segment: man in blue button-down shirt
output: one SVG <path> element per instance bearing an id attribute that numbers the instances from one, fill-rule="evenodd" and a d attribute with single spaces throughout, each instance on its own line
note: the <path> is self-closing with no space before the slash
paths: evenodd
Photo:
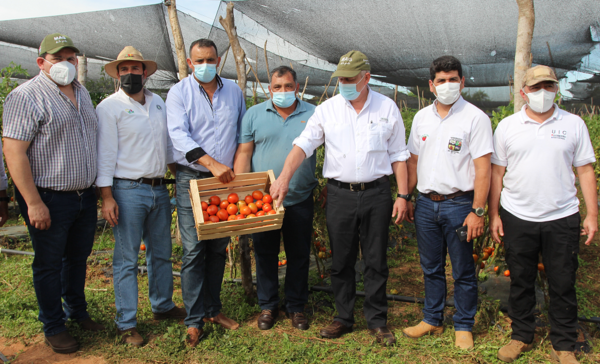
<path id="1" fill-rule="evenodd" d="M 216 73 L 221 59 L 218 55 L 216 45 L 208 39 L 201 39 L 192 43 L 187 64 L 194 70 L 193 74 L 182 80 L 169 91 L 166 103 L 167 111 L 167 122 L 177 165 L 177 205 L 180 230 L 184 253 L 181 271 L 182 291 L 183 299 L 188 315 L 184 322 L 188 328 L 188 345 L 195 347 L 204 334 L 203 327 L 205 322 L 217 323 L 228 329 L 237 329 L 239 325 L 221 313 L 220 291 L 224 272 L 228 237 L 205 241 L 198 241 L 189 194 L 189 180 L 216 176 L 222 183 L 227 183 L 235 178 L 232 168 L 241 122 L 246 110 L 244 95 L 236 83 L 219 77 Z"/>
<path id="2" fill-rule="evenodd" d="M 262 310 L 257 322 L 259 329 L 266 330 L 272 328 L 278 315 L 278 255 L 280 251 L 280 236 L 283 235 L 286 257 L 288 261 L 285 282 L 286 311 L 291 320 L 292 327 L 302 330 L 307 330 L 309 326 L 304 311 L 304 307 L 308 300 L 308 277 L 313 216 L 313 199 L 312 192 L 318 183 L 315 176 L 316 162 L 316 153 L 304 160 L 290 182 L 289 191 L 283 203 L 286 210 L 282 229 L 252 234 L 255 254 L 258 300 Z M 299 87 L 295 71 L 289 67 L 283 66 L 273 69 L 270 86 L 271 99 L 250 108 L 244 118 L 233 170 L 237 173 L 256 172 L 272 170 L 277 178 L 281 172 L 286 158 L 293 146 L 292 141 L 302 133 L 308 120 L 314 114 L 315 106 L 296 98 Z"/>

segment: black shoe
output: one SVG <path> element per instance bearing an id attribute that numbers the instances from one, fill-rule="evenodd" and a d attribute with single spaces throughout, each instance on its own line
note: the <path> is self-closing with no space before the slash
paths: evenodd
<path id="1" fill-rule="evenodd" d="M 79 345 L 75 339 L 66 331 L 60 333 L 52 336 L 45 336 L 45 343 L 52 348 L 53 351 L 57 353 L 64 354 L 73 353 L 79 349 Z"/>
<path id="2" fill-rule="evenodd" d="M 353 332 L 352 326 L 348 327 L 338 321 L 333 321 L 333 323 L 324 328 L 320 331 L 320 335 L 325 338 L 333 339 L 338 338 L 347 333 Z"/>
<path id="3" fill-rule="evenodd" d="M 393 334 L 387 327 L 388 326 L 384 326 L 374 329 L 369 329 L 369 333 L 374 336 L 375 336 L 377 342 L 384 345 L 385 346 L 391 346 L 395 345 L 396 341 L 396 340 Z"/>
<path id="4" fill-rule="evenodd" d="M 262 310 L 262 311 L 257 321 L 257 325 L 259 329 L 263 330 L 267 330 L 271 329 L 274 325 L 275 322 L 278 315 L 278 311 L 276 310 Z"/>
<path id="5" fill-rule="evenodd" d="M 308 320 L 303 312 L 294 312 L 290 313 L 288 312 L 287 311 L 286 316 L 291 319 L 291 323 L 293 327 L 298 329 L 301 330 L 308 330 L 309 328 Z"/>

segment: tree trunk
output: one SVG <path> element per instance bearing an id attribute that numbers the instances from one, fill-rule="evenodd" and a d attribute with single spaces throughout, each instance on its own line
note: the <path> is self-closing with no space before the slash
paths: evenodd
<path id="1" fill-rule="evenodd" d="M 188 67 L 186 61 L 186 54 L 185 47 L 178 19 L 176 7 L 176 0 L 165 0 L 164 3 L 168 10 L 169 18 L 175 45 L 178 62 L 179 77 L 180 81 L 188 76 Z"/>
<path id="2" fill-rule="evenodd" d="M 78 56 L 78 66 L 77 70 L 78 72 L 77 77 L 79 82 L 85 87 L 87 79 L 87 71 L 88 73 L 87 64 L 87 59 L 85 55 L 81 56 Z"/>
<path id="3" fill-rule="evenodd" d="M 523 79 L 527 70 L 531 65 L 531 47 L 535 21 L 535 16 L 533 0 L 516 0 L 519 10 L 518 25 L 514 69 L 514 82 L 513 86 L 514 92 L 514 108 L 515 112 L 519 111 L 525 103 L 519 92 L 523 85 Z"/>
<path id="4" fill-rule="evenodd" d="M 254 295 L 254 288 L 252 282 L 252 272 L 250 251 L 249 236 L 247 235 L 239 236 L 240 262 L 241 268 L 241 273 L 242 285 L 247 297 L 250 297 Z"/>
<path id="5" fill-rule="evenodd" d="M 246 89 L 247 77 L 245 60 L 246 56 L 244 51 L 240 45 L 238 38 L 234 20 L 233 10 L 234 6 L 232 2 L 229 2 L 227 6 L 227 10 L 226 18 L 219 16 L 219 21 L 227 33 L 230 43 L 231 49 L 233 53 L 236 65 L 236 69 L 238 78 L 238 84 L 245 96 Z"/>

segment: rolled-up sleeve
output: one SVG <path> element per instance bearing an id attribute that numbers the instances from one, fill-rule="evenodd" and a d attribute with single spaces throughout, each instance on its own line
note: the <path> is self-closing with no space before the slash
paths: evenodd
<path id="1" fill-rule="evenodd" d="M 118 151 L 118 130 L 116 117 L 110 112 L 110 107 L 106 102 L 100 103 L 96 109 L 98 120 L 97 145 L 97 159 L 98 170 L 96 184 L 99 187 L 103 187 L 112 186 L 115 173 Z"/>
<path id="2" fill-rule="evenodd" d="M 303 150 L 307 158 L 311 157 L 315 149 L 324 143 L 324 139 L 323 116 L 319 106 L 317 107 L 312 117 L 308 121 L 304 131 L 293 141 L 293 145 L 297 146 Z"/>
<path id="3" fill-rule="evenodd" d="M 193 139 L 190 132 L 190 120 L 183 102 L 181 91 L 178 87 L 172 87 L 168 94 L 166 102 L 167 118 L 167 122 L 169 134 L 172 144 L 173 149 L 185 155 L 189 152 L 200 147 Z"/>
<path id="4" fill-rule="evenodd" d="M 393 124 L 392 128 L 392 132 L 388 144 L 388 152 L 390 159 L 390 163 L 398 162 L 402 162 L 407 160 L 410 156 L 405 140 L 405 130 L 403 122 L 402 117 L 397 107 L 394 105 L 391 116 Z"/>

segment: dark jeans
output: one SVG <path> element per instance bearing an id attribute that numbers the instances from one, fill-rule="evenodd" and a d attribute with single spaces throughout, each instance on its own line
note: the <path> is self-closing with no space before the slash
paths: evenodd
<path id="1" fill-rule="evenodd" d="M 454 294 L 455 306 L 457 311 L 453 318 L 455 330 L 460 331 L 472 331 L 477 307 L 477 281 L 475 275 L 475 269 L 472 255 L 473 243 L 459 240 L 456 230 L 463 225 L 465 219 L 472 209 L 473 193 L 440 202 L 436 202 L 419 194 L 416 203 L 414 217 L 421 265 L 424 275 L 425 290 L 424 321 L 430 325 L 443 326 L 443 311 L 445 306 L 447 290 L 445 273 L 446 255 L 449 254 L 452 265 L 452 273 L 454 280 Z"/>
<path id="2" fill-rule="evenodd" d="M 575 284 L 578 261 L 580 230 L 580 213 L 556 220 L 544 222 L 532 222 L 523 220 L 502 209 L 501 214 L 505 235 L 506 260 L 510 273 L 511 280 L 508 312 L 512 322 L 512 338 L 529 344 L 534 341 L 535 319 L 533 313 L 535 306 L 535 284 L 539 254 L 541 252 L 549 287 L 550 302 L 549 316 L 551 326 L 550 339 L 556 351 L 573 351 L 577 336 L 578 321 L 577 316 L 577 302 Z"/>
<path id="3" fill-rule="evenodd" d="M 310 250 L 313 216 L 313 198 L 312 193 L 305 201 L 286 207 L 284 219 L 281 229 L 252 234 L 256 265 L 257 289 L 258 301 L 262 310 L 276 310 L 279 304 L 278 289 L 278 255 L 280 251 L 281 235 L 283 235 L 283 239 L 287 262 L 285 284 L 286 312 L 303 312 L 305 305 L 308 301 L 308 278 L 310 259 Z"/>
<path id="4" fill-rule="evenodd" d="M 359 246 L 359 240 L 365 264 L 364 283 L 366 296 L 364 302 L 363 308 L 369 330 L 384 326 L 387 322 L 387 311 L 386 286 L 389 273 L 386 254 L 388 239 L 388 230 L 393 206 L 389 182 L 385 182 L 373 188 L 362 191 L 354 192 L 328 183 L 328 192 L 326 217 L 332 252 L 331 280 L 338 314 L 334 319 L 347 326 L 351 326 L 355 323 L 353 313 L 356 297 L 355 267 Z"/>
<path id="5" fill-rule="evenodd" d="M 27 206 L 21 194 L 16 190 L 16 198 L 30 234 L 35 255 L 32 266 L 34 287 L 39 307 L 39 320 L 44 324 L 43 329 L 46 336 L 53 336 L 66 330 L 65 321 L 69 318 L 79 321 L 89 318 L 84 291 L 87 259 L 92 249 L 97 219 L 97 201 L 96 196 L 92 189 L 88 189 L 80 196 L 76 193 L 70 193 L 40 192 L 41 199 L 48 207 L 51 219 L 51 227 L 47 230 L 39 230 L 30 225 Z M 61 296 L 64 302 L 61 307 Z"/>
<path id="6" fill-rule="evenodd" d="M 181 277 L 182 295 L 187 314 L 184 324 L 189 327 L 201 328 L 204 326 L 203 317 L 211 318 L 216 316 L 221 312 L 222 306 L 220 296 L 226 260 L 226 248 L 230 241 L 230 237 L 208 240 L 198 240 L 189 192 L 189 180 L 205 178 L 207 173 L 178 170 L 176 174 L 177 201 L 178 219 L 183 248 L 183 254 L 181 270 Z"/>

